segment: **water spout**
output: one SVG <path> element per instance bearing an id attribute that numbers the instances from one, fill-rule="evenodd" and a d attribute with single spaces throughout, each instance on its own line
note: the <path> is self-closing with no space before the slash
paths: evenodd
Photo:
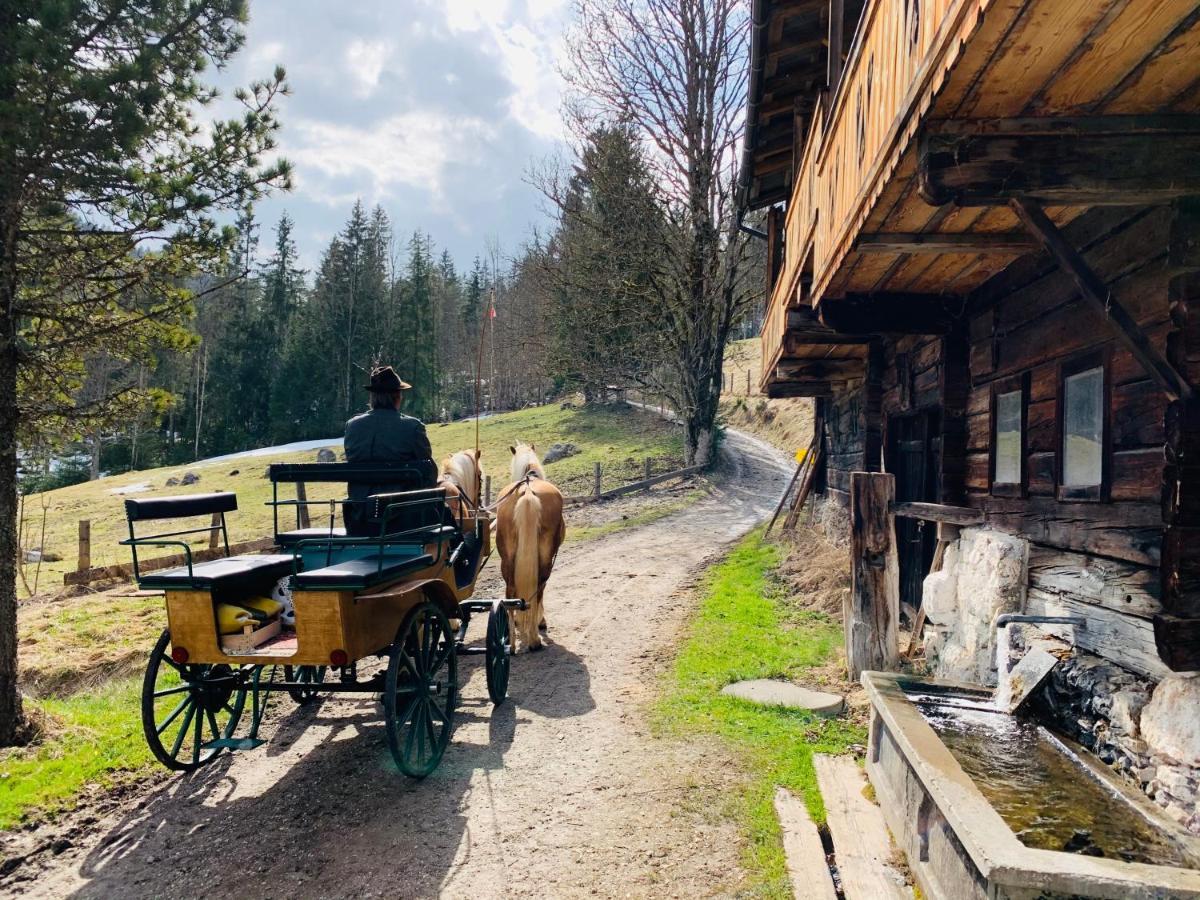
<path id="1" fill-rule="evenodd" d="M 1077 616 L 1058 616 L 1006 613 L 999 616 L 996 621 L 996 652 L 997 688 L 993 698 L 993 705 L 1002 712 L 1013 713 L 1023 704 L 1057 663 L 1057 659 L 1043 650 L 1033 649 L 1015 666 L 1010 669 L 1009 660 L 1011 647 L 1007 627 L 1011 624 L 1068 624 L 1078 628 L 1086 628 L 1085 619 Z"/>

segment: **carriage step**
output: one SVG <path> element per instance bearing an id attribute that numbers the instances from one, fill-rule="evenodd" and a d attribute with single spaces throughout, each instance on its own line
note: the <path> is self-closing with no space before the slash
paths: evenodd
<path id="1" fill-rule="evenodd" d="M 249 750 L 254 749 L 266 743 L 265 740 L 253 738 L 222 738 L 208 741 L 202 744 L 202 749 L 227 749 L 232 751 L 241 750 Z"/>
<path id="2" fill-rule="evenodd" d="M 461 603 L 459 607 L 472 613 L 477 612 L 489 612 L 492 608 L 495 600 L 469 600 Z M 516 599 L 504 599 L 500 601 L 508 609 L 524 610 L 528 608 L 527 604 L 524 600 Z"/>

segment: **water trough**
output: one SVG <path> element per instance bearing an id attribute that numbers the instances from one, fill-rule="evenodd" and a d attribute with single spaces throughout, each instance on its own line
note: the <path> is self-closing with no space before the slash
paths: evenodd
<path id="1" fill-rule="evenodd" d="M 1165 816 L 1143 795 L 1128 788 L 1085 752 L 1033 722 L 1011 718 L 991 707 L 991 689 L 889 673 L 866 672 L 861 676 L 872 706 L 867 771 L 891 831 L 925 896 L 944 900 L 1062 898 L 1200 898 L 1200 841 Z"/>

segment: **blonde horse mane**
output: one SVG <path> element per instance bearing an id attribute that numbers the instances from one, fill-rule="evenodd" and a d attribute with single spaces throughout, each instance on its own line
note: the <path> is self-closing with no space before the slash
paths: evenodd
<path id="1" fill-rule="evenodd" d="M 539 478 L 545 479 L 545 473 L 541 462 L 536 453 L 535 446 L 518 443 L 510 448 L 513 454 L 511 469 L 512 481 L 516 482 L 524 479 L 527 475 L 531 474 Z"/>
<path id="2" fill-rule="evenodd" d="M 443 476 L 449 476 L 452 483 L 464 492 L 468 501 L 474 505 L 478 505 L 483 473 L 478 458 L 474 450 L 462 450 L 447 457 L 442 461 L 441 472 Z"/>

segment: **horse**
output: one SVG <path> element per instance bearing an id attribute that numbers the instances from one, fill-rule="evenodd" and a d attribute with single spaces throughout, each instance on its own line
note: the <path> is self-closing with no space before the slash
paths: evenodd
<path id="1" fill-rule="evenodd" d="M 478 508 L 482 491 L 483 472 L 479 461 L 481 453 L 479 449 L 459 451 L 443 459 L 438 483 L 446 489 L 447 502 L 456 519 L 461 523 L 464 516 L 464 505 L 473 508 Z M 460 499 L 465 497 L 466 505 Z"/>
<path id="2" fill-rule="evenodd" d="M 536 651 L 544 647 L 540 632 L 546 628 L 543 600 L 544 590 L 565 535 L 562 494 L 546 477 L 534 445 L 518 444 L 510 448 L 513 455 L 511 470 L 512 482 L 502 491 L 498 500 L 496 542 L 501 558 L 501 574 L 505 580 L 507 598 L 524 600 L 528 608 L 513 612 L 517 632 L 525 649 Z"/>

